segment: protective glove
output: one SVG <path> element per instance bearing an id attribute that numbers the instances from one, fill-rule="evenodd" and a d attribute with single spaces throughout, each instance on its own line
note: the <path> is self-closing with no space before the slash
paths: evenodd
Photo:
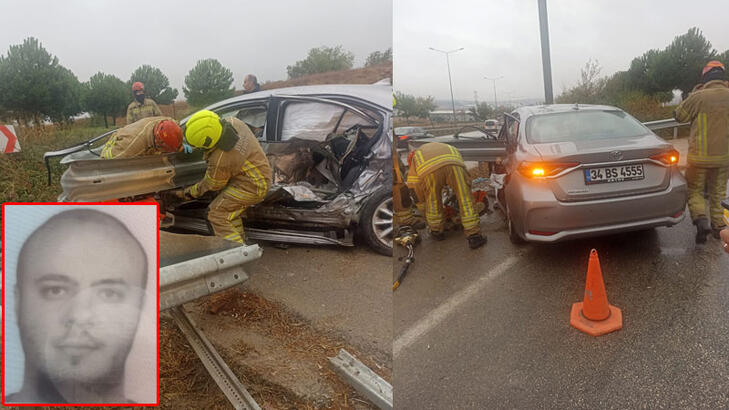
<path id="1" fill-rule="evenodd" d="M 189 145 L 187 143 L 183 143 L 183 149 L 184 153 L 188 153 L 188 154 L 193 152 L 193 148 Z"/>
<path id="2" fill-rule="evenodd" d="M 182 200 L 192 199 L 191 198 L 190 194 L 189 196 L 188 188 L 179 188 L 177 189 L 171 190 L 166 193 L 170 196 L 170 197 Z"/>

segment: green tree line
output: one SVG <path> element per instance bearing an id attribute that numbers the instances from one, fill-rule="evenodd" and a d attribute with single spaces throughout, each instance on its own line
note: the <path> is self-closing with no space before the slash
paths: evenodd
<path id="1" fill-rule="evenodd" d="M 704 36 L 698 28 L 692 27 L 684 34 L 676 36 L 672 42 L 663 49 L 652 49 L 633 59 L 627 70 L 617 72 L 609 76 L 601 76 L 601 68 L 597 61 L 590 59 L 582 69 L 577 85 L 562 92 L 554 101 L 562 103 L 608 104 L 618 106 L 631 112 L 636 111 L 641 120 L 656 119 L 651 117 L 651 112 L 662 111 L 655 108 L 673 99 L 673 90 L 680 90 L 684 99 L 698 82 L 699 84 L 703 66 L 710 60 L 718 60 L 725 64 L 729 64 L 729 50 L 719 53 Z"/>
<path id="2" fill-rule="evenodd" d="M 131 85 L 137 81 L 145 83 L 145 95 L 160 104 L 171 104 L 178 95 L 178 91 L 170 86 L 167 76 L 158 68 L 148 65 L 143 65 L 134 70 L 126 82 L 111 74 L 98 72 L 85 82 L 80 82 L 73 72 L 60 64 L 58 58 L 46 50 L 38 39 L 29 37 L 20 44 L 10 46 L 6 55 L 0 55 L 0 121 L 18 121 L 21 125 L 40 124 L 48 120 L 58 123 L 70 123 L 73 117 L 83 112 L 87 112 L 103 117 L 106 127 L 110 116 L 115 126 L 115 118 L 125 114 L 127 106 L 133 99 Z M 234 92 L 232 72 L 215 59 L 204 59 L 197 62 L 185 78 L 183 93 L 191 106 L 199 108 L 232 96 Z M 352 68 L 353 54 L 338 46 L 333 48 L 323 47 L 311 49 L 307 57 L 288 68 L 290 78 L 321 72 Z M 366 65 L 377 64 L 392 59 L 392 52 L 389 48 L 385 52 L 375 51 L 367 57 Z"/>

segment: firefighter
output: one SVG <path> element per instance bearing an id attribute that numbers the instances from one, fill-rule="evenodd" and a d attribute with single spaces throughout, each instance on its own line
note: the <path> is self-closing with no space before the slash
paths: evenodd
<path id="1" fill-rule="evenodd" d="M 469 248 L 474 249 L 485 244 L 487 240 L 480 232 L 480 217 L 472 199 L 471 186 L 462 157 L 454 147 L 443 143 L 431 142 L 423 145 L 408 156 L 409 169 L 408 184 L 415 189 L 417 198 L 424 200 L 424 204 L 426 219 L 432 237 L 437 240 L 445 239 L 444 226 L 445 222 L 443 213 L 442 192 L 443 187 L 447 185 L 453 190 L 459 203 L 461 223 L 468 240 Z"/>
<path id="2" fill-rule="evenodd" d="M 245 239 L 241 216 L 245 209 L 262 201 L 265 197 L 271 182 L 272 173 L 266 156 L 258 141 L 247 125 L 237 118 L 222 120 L 213 111 L 203 110 L 194 114 L 187 122 L 185 128 L 185 139 L 190 146 L 207 150 L 204 157 L 207 162 L 207 170 L 203 180 L 176 193 L 181 198 L 197 198 L 209 191 L 221 191 L 209 206 L 208 219 L 216 236 L 242 244 Z"/>
<path id="3" fill-rule="evenodd" d="M 127 124 L 131 124 L 144 118 L 158 116 L 162 116 L 162 113 L 155 101 L 150 98 L 145 98 L 144 84 L 140 82 L 133 82 L 132 89 L 135 100 L 128 105 L 126 118 Z"/>
<path id="4" fill-rule="evenodd" d="M 729 163 L 729 83 L 727 83 L 724 65 L 718 61 L 710 61 L 702 70 L 701 87 L 695 87 L 693 92 L 678 106 L 674 113 L 675 119 L 680 122 L 691 122 L 686 174 L 688 186 L 688 198 L 690 214 L 697 229 L 696 243 L 704 243 L 708 234 L 712 233 L 714 237 L 719 238 L 719 233 L 724 226 L 720 201 L 725 197 Z M 707 218 L 707 206 L 704 195 L 707 190 L 709 195 L 708 214 Z"/>
<path id="5" fill-rule="evenodd" d="M 417 221 L 412 212 L 412 202 L 408 188 L 403 177 L 402 169 L 404 166 L 398 155 L 397 148 L 397 141 L 393 139 L 392 146 L 392 156 L 394 177 L 393 184 L 393 200 L 394 222 L 396 227 L 408 226 L 420 228 L 424 226 L 418 226 Z M 393 95 L 393 110 L 396 105 L 396 100 Z"/>
<path id="6" fill-rule="evenodd" d="M 126 158 L 170 152 L 179 152 L 182 147 L 182 131 L 178 124 L 170 117 L 150 117 L 135 122 L 116 131 L 102 149 L 101 157 L 105 159 Z"/>

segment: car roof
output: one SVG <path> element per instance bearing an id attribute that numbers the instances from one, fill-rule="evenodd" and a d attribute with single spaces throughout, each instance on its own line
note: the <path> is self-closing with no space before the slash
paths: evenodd
<path id="1" fill-rule="evenodd" d="M 581 111 L 619 110 L 619 108 L 611 106 L 603 105 L 579 104 L 552 104 L 548 105 L 525 106 L 517 108 L 514 112 L 518 113 L 522 121 L 531 116 L 538 115 L 564 112 Z"/>
<path id="2" fill-rule="evenodd" d="M 392 86 L 383 84 L 337 84 L 335 85 L 320 85 L 304 86 L 280 88 L 268 90 L 264 90 L 248 94 L 239 95 L 219 102 L 207 107 L 207 109 L 214 109 L 220 106 L 232 103 L 243 102 L 247 100 L 253 100 L 278 95 L 294 95 L 298 96 L 313 95 L 339 95 L 353 97 L 361 99 L 377 105 L 388 110 L 392 110 Z"/>

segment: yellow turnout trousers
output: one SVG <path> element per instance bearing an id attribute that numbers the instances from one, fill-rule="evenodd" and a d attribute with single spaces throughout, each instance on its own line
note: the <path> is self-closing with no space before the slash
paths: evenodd
<path id="1" fill-rule="evenodd" d="M 265 179 L 261 178 L 259 179 L 250 179 L 238 182 L 234 187 L 230 185 L 224 188 L 217 196 L 209 206 L 208 219 L 213 229 L 216 236 L 233 242 L 244 243 L 245 237 L 241 216 L 247 207 L 254 205 L 262 201 L 265 197 L 268 187 Z"/>
<path id="2" fill-rule="evenodd" d="M 719 228 L 725 226 L 721 201 L 726 195 L 726 186 L 729 175 L 729 168 L 724 167 L 716 168 L 711 168 L 697 167 L 689 163 L 686 170 L 686 177 L 688 188 L 688 204 L 692 220 L 706 216 L 707 203 L 704 197 L 704 192 L 708 190 L 709 198 L 709 217 L 712 227 Z"/>
<path id="3" fill-rule="evenodd" d="M 425 210 L 426 220 L 431 231 L 436 232 L 442 232 L 444 228 L 444 220 L 442 198 L 442 192 L 444 185 L 449 186 L 454 192 L 457 198 L 460 209 L 461 222 L 466 236 L 480 234 L 480 218 L 474 206 L 471 191 L 471 184 L 464 167 L 456 165 L 445 165 L 419 178 L 417 193 L 421 192 L 425 200 Z"/>

